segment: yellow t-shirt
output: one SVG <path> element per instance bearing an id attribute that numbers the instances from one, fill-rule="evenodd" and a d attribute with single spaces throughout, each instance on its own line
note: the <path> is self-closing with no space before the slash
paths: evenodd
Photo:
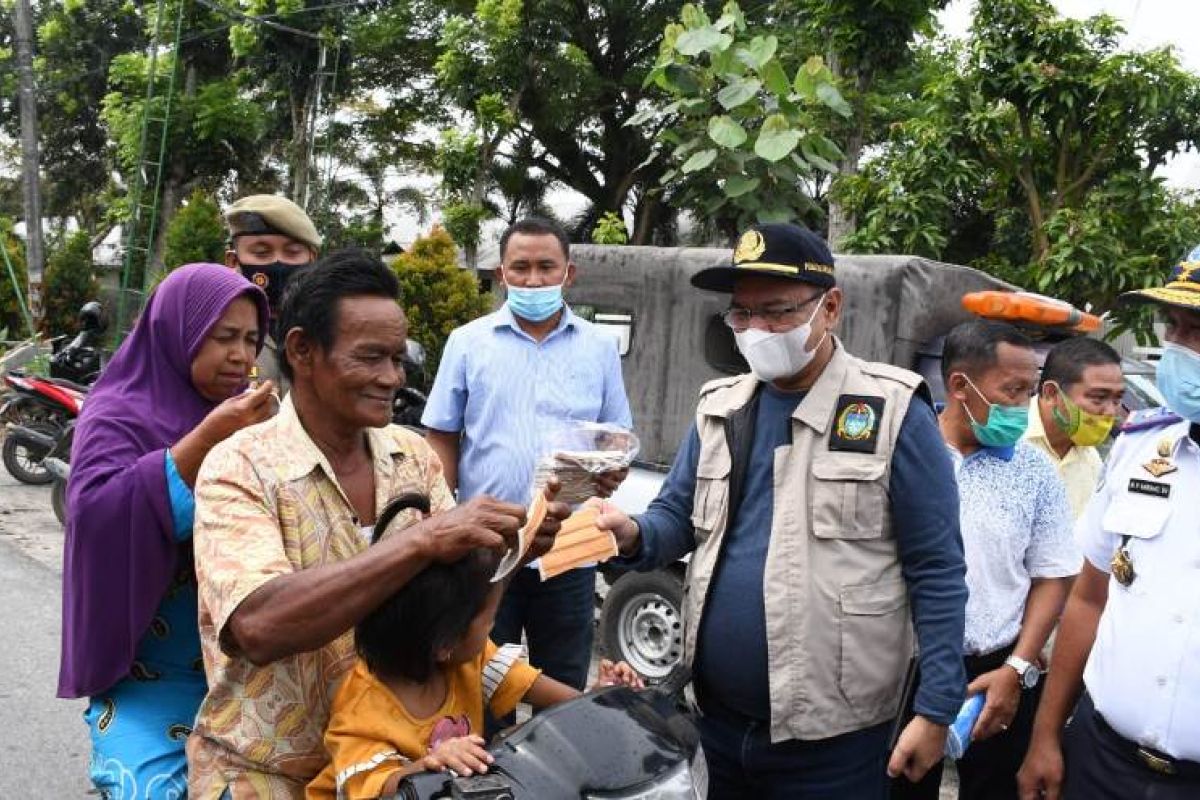
<path id="1" fill-rule="evenodd" d="M 447 696 L 441 708 L 428 718 L 415 718 L 385 685 L 372 675 L 364 662 L 359 659 L 336 692 L 324 741 L 331 761 L 307 788 L 307 800 L 353 800 L 378 798 L 387 779 L 407 762 L 422 758 L 428 753 L 435 728 L 446 736 L 482 735 L 484 702 L 498 718 L 512 712 L 540 674 L 524 660 L 520 645 L 497 646 L 489 641 L 477 659 L 458 666 L 449 673 Z"/>

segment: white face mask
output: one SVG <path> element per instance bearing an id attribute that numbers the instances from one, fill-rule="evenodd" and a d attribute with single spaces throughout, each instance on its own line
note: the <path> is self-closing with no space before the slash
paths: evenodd
<path id="1" fill-rule="evenodd" d="M 775 333 L 751 328 L 734 334 L 738 349 L 746 359 L 753 374 L 761 381 L 768 382 L 797 375 L 812 361 L 828 333 L 824 334 L 819 342 L 810 351 L 806 346 L 812 332 L 812 323 L 821 308 L 824 295 L 822 295 L 808 321 L 787 332 Z"/>

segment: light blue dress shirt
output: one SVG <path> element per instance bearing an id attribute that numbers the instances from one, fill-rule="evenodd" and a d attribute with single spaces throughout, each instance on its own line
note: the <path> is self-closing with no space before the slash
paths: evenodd
<path id="1" fill-rule="evenodd" d="M 421 423 L 437 431 L 463 433 L 458 468 L 458 501 L 465 501 L 482 494 L 524 505 L 530 501 L 535 464 L 556 430 L 575 421 L 612 423 L 632 429 L 632 418 L 624 387 L 616 340 L 565 308 L 558 326 L 540 344 L 521 329 L 507 306 L 457 329 L 449 336 Z"/>

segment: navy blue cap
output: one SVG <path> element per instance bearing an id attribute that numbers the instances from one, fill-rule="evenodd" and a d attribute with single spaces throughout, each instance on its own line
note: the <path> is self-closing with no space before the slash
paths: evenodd
<path id="1" fill-rule="evenodd" d="M 693 286 L 702 289 L 728 293 L 732 292 L 737 278 L 749 275 L 759 275 L 801 282 L 827 289 L 835 286 L 834 259 L 825 241 L 808 229 L 794 224 L 771 223 L 754 226 L 742 234 L 734 251 L 731 265 L 709 268 L 696 273 L 691 280 Z"/>

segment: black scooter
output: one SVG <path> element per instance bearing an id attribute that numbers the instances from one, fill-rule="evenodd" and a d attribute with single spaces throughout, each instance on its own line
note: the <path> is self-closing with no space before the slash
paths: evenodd
<path id="1" fill-rule="evenodd" d="M 697 730 L 690 716 L 679 709 L 678 699 L 686 677 L 642 691 L 622 686 L 601 689 L 543 711 L 487 748 L 495 759 L 487 774 L 460 778 L 450 773 L 421 773 L 404 778 L 392 800 L 621 800 L 700 800 L 707 795 L 707 772 Z"/>

